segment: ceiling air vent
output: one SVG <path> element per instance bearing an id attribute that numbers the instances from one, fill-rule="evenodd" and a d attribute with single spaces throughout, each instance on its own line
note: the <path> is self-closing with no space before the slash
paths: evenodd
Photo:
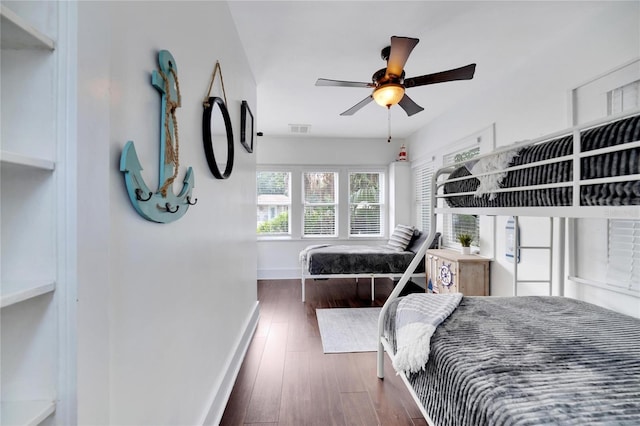
<path id="1" fill-rule="evenodd" d="M 307 124 L 289 124 L 290 131 L 291 133 L 300 134 L 306 134 L 310 133 L 310 129 L 311 125 Z"/>

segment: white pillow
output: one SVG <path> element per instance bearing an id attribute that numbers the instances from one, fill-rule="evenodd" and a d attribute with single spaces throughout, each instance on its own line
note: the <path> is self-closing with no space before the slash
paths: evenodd
<path id="1" fill-rule="evenodd" d="M 414 232 L 414 227 L 398 224 L 395 228 L 388 242 L 387 246 L 395 250 L 400 251 L 405 251 L 412 239 Z"/>

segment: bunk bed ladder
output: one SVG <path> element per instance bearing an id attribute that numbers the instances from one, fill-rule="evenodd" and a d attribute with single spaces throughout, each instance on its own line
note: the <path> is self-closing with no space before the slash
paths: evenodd
<path id="1" fill-rule="evenodd" d="M 513 281 L 513 295 L 518 297 L 518 285 L 524 283 L 547 284 L 547 295 L 552 295 L 553 265 L 553 234 L 554 228 L 553 217 L 549 217 L 549 245 L 535 246 L 521 246 L 519 232 L 514 232 L 514 242 L 515 249 L 513 262 L 514 266 Z M 518 264 L 521 250 L 548 250 L 548 260 L 549 264 L 548 273 L 548 278 L 546 279 L 529 280 L 519 279 L 518 272 Z M 515 225 L 515 229 L 519 230 L 519 217 L 514 215 Z"/>

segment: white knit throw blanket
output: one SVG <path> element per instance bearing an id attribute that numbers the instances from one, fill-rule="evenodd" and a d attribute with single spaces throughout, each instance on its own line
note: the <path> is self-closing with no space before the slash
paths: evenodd
<path id="1" fill-rule="evenodd" d="M 514 158 L 519 155 L 519 149 L 507 151 L 490 156 L 482 158 L 475 163 L 469 170 L 474 175 L 506 169 Z M 480 183 L 474 194 L 475 197 L 480 197 L 485 194 L 490 194 L 488 199 L 493 200 L 497 195 L 494 191 L 501 188 L 501 183 L 507 174 L 506 170 L 499 173 L 485 176 L 476 176 Z"/>
<path id="2" fill-rule="evenodd" d="M 431 336 L 435 331 L 437 326 L 445 320 L 456 309 L 462 298 L 462 293 L 441 294 L 415 293 L 405 297 L 399 302 L 396 315 L 396 334 L 397 350 L 393 362 L 394 367 L 397 371 L 401 371 L 414 373 L 423 370 L 429 358 Z"/>

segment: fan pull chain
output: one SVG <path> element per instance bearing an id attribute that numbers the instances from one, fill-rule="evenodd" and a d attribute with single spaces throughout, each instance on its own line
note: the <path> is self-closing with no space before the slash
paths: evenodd
<path id="1" fill-rule="evenodd" d="M 391 141 L 391 119 L 390 106 L 391 105 L 387 106 L 388 110 L 388 138 L 387 142 L 390 143 Z"/>

